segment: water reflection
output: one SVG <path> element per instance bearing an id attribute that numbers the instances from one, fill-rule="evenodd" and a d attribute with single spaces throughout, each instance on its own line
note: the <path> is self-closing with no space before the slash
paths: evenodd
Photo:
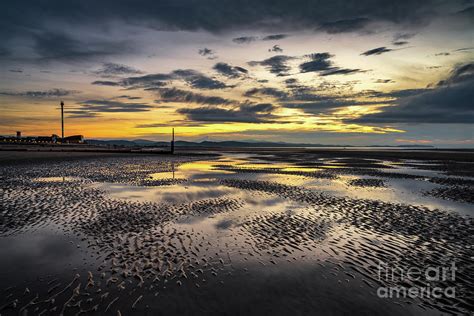
<path id="1" fill-rule="evenodd" d="M 33 282 L 45 302 L 56 277 L 63 285 L 71 282 L 62 272 L 67 264 L 67 273 L 81 272 L 81 284 L 90 284 L 89 275 L 100 281 L 80 290 L 89 295 L 91 309 L 95 303 L 104 314 L 111 303 L 116 314 L 119 306 L 130 314 L 145 314 L 147 305 L 164 313 L 178 310 L 174 305 L 186 305 L 186 312 L 201 312 L 201 299 L 205 297 L 205 304 L 224 314 L 234 311 L 232 306 L 252 302 L 252 294 L 271 304 L 291 301 L 290 306 L 299 309 L 314 303 L 314 294 L 319 298 L 310 311 L 321 308 L 331 314 L 335 309 L 350 313 L 352 306 L 377 306 L 389 313 L 432 311 L 433 306 L 421 301 L 385 301 L 374 299 L 374 288 L 378 285 L 373 269 L 379 260 L 397 260 L 402 264 L 414 265 L 443 256 L 466 262 L 466 240 L 464 219 L 434 210 L 439 208 L 468 213 L 471 204 L 451 202 L 421 194 L 442 185 L 429 181 L 432 177 L 449 178 L 438 170 L 419 170 L 400 164 L 378 160 L 310 159 L 295 157 L 284 159 L 269 155 L 227 154 L 218 158 L 198 161 L 165 161 L 158 169 L 132 160 L 123 165 L 123 177 L 113 177 L 111 164 L 96 165 L 96 173 L 104 172 L 108 177 L 77 178 L 34 169 L 33 176 L 11 184 L 22 188 L 21 195 L 14 189 L 5 192 L 5 225 L 1 226 L 5 235 L 0 240 L 0 256 L 9 260 L 0 260 L 0 282 L 15 286 L 23 279 L 33 280 L 38 273 L 52 275 L 46 285 Z M 72 288 L 68 288 L 67 296 L 57 300 L 60 309 L 69 298 Z M 29 298 L 18 291 L 8 295 L 20 297 L 24 306 Z M 272 310 L 271 306 L 260 307 L 261 312 Z M 462 276 L 461 281 L 468 287 L 469 279 Z M 149 165 L 158 164 L 154 156 Z M 233 298 L 240 292 L 242 298 Z"/>

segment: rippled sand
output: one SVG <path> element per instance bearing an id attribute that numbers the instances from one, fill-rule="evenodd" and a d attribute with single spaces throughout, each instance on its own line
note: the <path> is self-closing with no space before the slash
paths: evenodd
<path id="1" fill-rule="evenodd" d="M 473 250 L 474 241 L 472 191 L 474 180 L 474 162 L 423 159 L 344 157 L 310 154 L 289 155 L 285 153 L 261 154 L 226 153 L 221 155 L 178 156 L 114 155 L 66 156 L 56 155 L 53 159 L 5 160 L 1 166 L 2 209 L 0 217 L 0 315 L 51 315 L 108 314 L 112 315 L 205 314 L 384 314 L 468 314 L 474 310 Z M 402 267 L 442 266 L 455 262 L 458 269 L 455 282 L 440 281 L 430 286 L 456 286 L 456 298 L 379 298 L 376 294 L 377 287 L 401 285 L 377 278 L 379 261 Z"/>

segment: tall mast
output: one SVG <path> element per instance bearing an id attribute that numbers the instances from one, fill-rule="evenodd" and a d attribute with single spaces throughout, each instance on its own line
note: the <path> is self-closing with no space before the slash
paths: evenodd
<path id="1" fill-rule="evenodd" d="M 60 104 L 61 106 L 61 128 L 62 132 L 61 137 L 62 135 L 61 139 L 61 143 L 64 143 L 64 103 L 62 100 Z"/>

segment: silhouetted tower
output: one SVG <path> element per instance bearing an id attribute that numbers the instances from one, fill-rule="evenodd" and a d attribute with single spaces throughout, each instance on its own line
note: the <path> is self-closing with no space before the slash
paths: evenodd
<path id="1" fill-rule="evenodd" d="M 60 104 L 61 106 L 61 126 L 62 132 L 61 137 L 62 135 L 61 139 L 61 143 L 64 143 L 64 103 L 62 100 Z"/>
<path id="2" fill-rule="evenodd" d="M 174 154 L 174 145 L 175 141 L 174 132 L 174 128 L 172 128 L 172 133 L 171 148 L 171 154 Z"/>

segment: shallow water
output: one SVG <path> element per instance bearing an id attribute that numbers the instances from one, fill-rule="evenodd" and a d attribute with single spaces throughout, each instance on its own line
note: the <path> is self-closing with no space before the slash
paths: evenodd
<path id="1" fill-rule="evenodd" d="M 281 314 L 295 313 L 300 314 L 430 314 L 449 313 L 462 314 L 472 310 L 473 282 L 469 273 L 472 263 L 472 204 L 458 200 L 446 200 L 429 194 L 433 189 L 446 187 L 439 179 L 452 178 L 463 185 L 472 178 L 447 176 L 442 170 L 420 170 L 404 164 L 433 167 L 431 163 L 420 161 L 350 161 L 343 159 L 307 159 L 303 156 L 289 161 L 268 155 L 226 154 L 217 158 L 184 159 L 147 156 L 61 162 L 54 170 L 44 163 L 2 167 L 2 202 L 5 207 L 0 225 L 0 282 L 3 299 L 0 303 L 0 315 L 27 312 L 34 314 L 138 314 Z M 401 283 L 379 279 L 377 267 L 381 261 L 405 268 L 456 263 L 458 273 L 455 282 L 457 298 L 382 298 L 377 296 L 377 288 Z M 452 284 L 440 281 L 434 284 L 445 287 Z M 309 162 L 318 162 L 317 166 L 303 166 Z"/>

